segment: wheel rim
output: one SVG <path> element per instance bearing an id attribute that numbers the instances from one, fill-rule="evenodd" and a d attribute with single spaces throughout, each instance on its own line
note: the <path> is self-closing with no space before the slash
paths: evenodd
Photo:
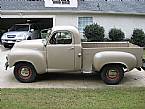
<path id="1" fill-rule="evenodd" d="M 107 78 L 111 80 L 117 80 L 119 77 L 119 73 L 117 69 L 111 69 L 109 70 L 108 70 L 107 74 Z"/>
<path id="2" fill-rule="evenodd" d="M 22 68 L 20 72 L 22 76 L 26 77 L 29 76 L 29 72 L 30 73 L 28 68 Z"/>
<path id="3" fill-rule="evenodd" d="M 30 78 L 32 76 L 32 72 L 31 68 L 27 67 L 28 66 L 24 66 L 20 67 L 20 69 L 18 71 L 18 75 L 19 73 L 20 78 L 25 79 L 25 80 Z"/>

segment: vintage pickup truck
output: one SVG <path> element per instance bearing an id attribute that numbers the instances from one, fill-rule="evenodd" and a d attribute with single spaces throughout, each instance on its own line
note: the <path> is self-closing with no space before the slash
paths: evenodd
<path id="1" fill-rule="evenodd" d="M 11 52 L 6 56 L 7 60 L 6 67 L 13 67 L 14 65 L 14 75 L 15 77 L 18 81 L 26 83 L 35 81 L 36 78 L 38 74 L 42 74 L 48 72 L 70 72 L 91 73 L 100 73 L 102 80 L 107 84 L 115 85 L 116 84 L 121 83 L 119 82 L 123 79 L 125 71 L 130 71 L 135 68 L 140 69 L 143 65 L 142 58 L 143 60 L 143 48 L 137 46 L 127 42 L 81 42 L 80 34 L 78 30 L 74 27 L 70 26 L 56 26 L 51 29 L 48 34 L 48 37 L 45 39 L 30 40 L 26 40 L 21 42 L 17 42 L 11 50 Z"/>

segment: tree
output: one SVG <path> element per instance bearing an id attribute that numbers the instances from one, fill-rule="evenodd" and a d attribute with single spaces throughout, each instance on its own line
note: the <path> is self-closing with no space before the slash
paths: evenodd
<path id="1" fill-rule="evenodd" d="M 131 39 L 131 43 L 138 45 L 142 47 L 145 46 L 145 34 L 143 30 L 141 29 L 134 29 L 133 32 Z"/>
<path id="2" fill-rule="evenodd" d="M 112 41 L 122 41 L 125 37 L 124 33 L 121 31 L 121 29 L 112 28 L 109 32 L 109 37 L 111 40 Z"/>
<path id="3" fill-rule="evenodd" d="M 87 25 L 84 30 L 84 33 L 88 40 L 88 41 L 92 42 L 99 41 L 97 42 L 104 41 L 104 35 L 105 37 L 104 32 L 104 28 L 96 23 L 95 24 Z"/>

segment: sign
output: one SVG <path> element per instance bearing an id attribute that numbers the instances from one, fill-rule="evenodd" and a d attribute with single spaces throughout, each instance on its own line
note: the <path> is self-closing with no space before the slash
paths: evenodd
<path id="1" fill-rule="evenodd" d="M 77 9 L 78 4 L 78 0 L 44 0 L 45 2 L 45 7 L 76 7 Z"/>

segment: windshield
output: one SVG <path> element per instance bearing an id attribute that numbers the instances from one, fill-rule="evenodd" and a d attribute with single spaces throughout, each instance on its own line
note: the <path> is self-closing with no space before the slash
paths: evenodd
<path id="1" fill-rule="evenodd" d="M 9 30 L 10 31 L 29 31 L 29 25 L 16 25 L 12 26 Z"/>

